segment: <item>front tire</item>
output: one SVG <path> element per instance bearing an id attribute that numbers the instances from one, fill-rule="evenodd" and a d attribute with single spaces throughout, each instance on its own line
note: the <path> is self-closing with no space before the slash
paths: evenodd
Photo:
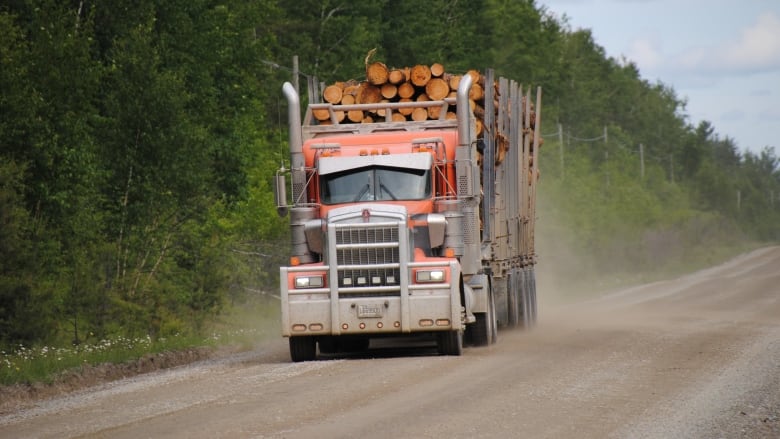
<path id="1" fill-rule="evenodd" d="M 310 336 L 289 337 L 289 345 L 291 358 L 293 362 L 312 361 L 316 359 L 316 340 Z"/>
<path id="2" fill-rule="evenodd" d="M 476 321 L 469 327 L 469 338 L 471 343 L 475 346 L 486 346 L 495 343 L 497 339 L 497 327 L 495 305 L 494 297 L 491 289 L 489 289 L 488 294 L 487 312 L 481 313 L 474 313 Z"/>

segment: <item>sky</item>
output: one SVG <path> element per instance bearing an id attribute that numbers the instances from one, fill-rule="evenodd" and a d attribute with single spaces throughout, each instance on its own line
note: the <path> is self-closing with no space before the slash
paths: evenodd
<path id="1" fill-rule="evenodd" d="M 687 101 L 686 112 L 689 124 L 696 125 L 703 120 L 711 122 L 720 138 L 733 138 L 739 150 L 758 153 L 766 146 L 774 147 L 776 154 L 780 155 L 780 0 L 538 0 L 537 4 L 559 19 L 565 15 L 572 30 L 590 29 L 596 43 L 605 49 L 607 56 L 620 60 L 624 58 L 638 66 L 642 78 L 653 83 L 659 81 L 674 89 L 678 97 Z"/>

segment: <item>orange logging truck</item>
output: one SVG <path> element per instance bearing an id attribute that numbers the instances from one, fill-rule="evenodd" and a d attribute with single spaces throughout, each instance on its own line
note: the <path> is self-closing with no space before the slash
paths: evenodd
<path id="1" fill-rule="evenodd" d="M 532 326 L 536 319 L 534 229 L 541 100 L 541 88 L 536 89 L 534 105 L 530 89 L 526 92 L 514 81 L 496 77 L 490 68 L 482 75 L 463 75 L 452 97 L 436 100 L 410 100 L 352 104 L 310 103 L 301 124 L 300 96 L 289 82 L 282 87 L 289 105 L 290 170 L 283 167 L 276 177 L 276 204 L 280 215 L 290 215 L 292 246 L 289 266 L 280 267 L 282 334 L 288 338 L 292 361 L 315 360 L 318 353 L 367 350 L 371 339 L 386 337 L 430 336 L 442 355 L 460 355 L 465 341 L 477 346 L 495 343 L 498 327 Z M 354 110 L 379 116 L 370 123 L 344 122 L 343 114 Z M 438 118 L 414 121 L 396 116 L 423 107 Z M 478 82 L 484 83 L 479 106 L 469 96 Z M 313 112 L 326 113 L 326 118 L 314 118 Z"/>

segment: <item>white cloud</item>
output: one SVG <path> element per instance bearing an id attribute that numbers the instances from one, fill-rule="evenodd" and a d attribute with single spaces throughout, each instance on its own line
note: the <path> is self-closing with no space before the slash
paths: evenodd
<path id="1" fill-rule="evenodd" d="M 743 30 L 741 37 L 738 41 L 727 44 L 722 53 L 722 60 L 726 67 L 739 71 L 760 71 L 773 70 L 780 67 L 780 18 L 772 12 L 768 12 L 759 16 L 757 22 L 751 27 Z"/>
<path id="2" fill-rule="evenodd" d="M 753 73 L 772 71 L 780 69 L 780 19 L 774 12 L 765 12 L 757 17 L 756 21 L 748 27 L 742 29 L 739 36 L 723 42 L 717 45 L 692 47 L 670 59 L 669 67 L 692 73 L 709 76 L 718 76 L 734 74 Z"/>
<path id="3" fill-rule="evenodd" d="M 663 56 L 660 49 L 660 45 L 652 39 L 646 38 L 641 38 L 633 41 L 629 47 L 627 57 L 636 62 L 642 69 L 655 69 L 661 65 L 663 61 Z"/>

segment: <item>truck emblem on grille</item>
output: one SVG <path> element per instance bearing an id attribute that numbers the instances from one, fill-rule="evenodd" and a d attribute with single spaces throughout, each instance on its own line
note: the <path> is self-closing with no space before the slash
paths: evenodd
<path id="1" fill-rule="evenodd" d="M 369 222 L 370 218 L 370 214 L 371 216 L 369 209 L 363 209 L 362 214 L 363 223 L 364 222 Z"/>

